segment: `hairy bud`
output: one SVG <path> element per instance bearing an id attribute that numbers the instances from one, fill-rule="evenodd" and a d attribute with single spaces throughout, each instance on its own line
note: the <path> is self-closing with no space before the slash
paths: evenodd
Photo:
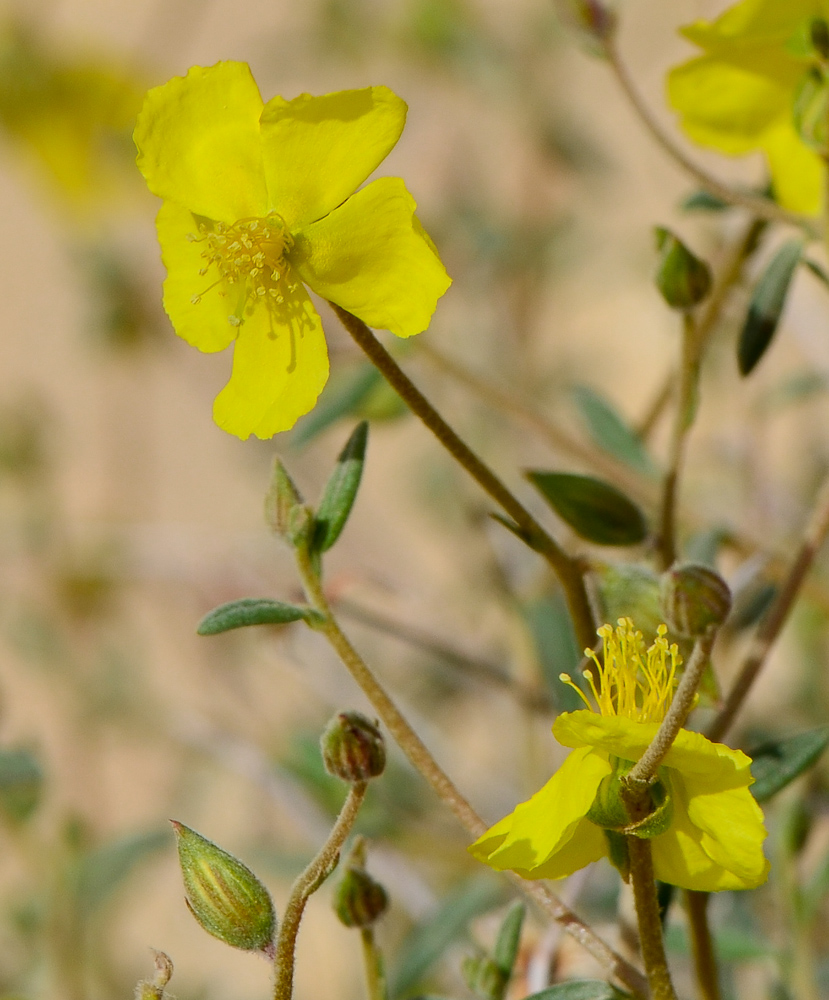
<path id="1" fill-rule="evenodd" d="M 711 272 L 707 264 L 693 254 L 675 234 L 663 227 L 656 227 L 655 231 L 659 260 L 655 281 L 658 289 L 669 306 L 679 310 L 688 310 L 699 304 L 709 293 L 712 282 Z"/>
<path id="2" fill-rule="evenodd" d="M 378 726 L 359 712 L 339 712 L 330 722 L 323 733 L 320 743 L 324 764 L 329 773 L 349 783 L 363 782 L 380 775 L 385 768 L 386 754 L 384 738 Z"/>
<path id="3" fill-rule="evenodd" d="M 719 626 L 724 622 L 731 608 L 731 595 L 728 585 L 715 571 L 701 564 L 687 563 L 675 566 L 663 574 L 661 582 L 661 601 L 666 620 L 671 630 L 682 636 L 693 637 L 701 635 L 711 626 Z"/>
<path id="4" fill-rule="evenodd" d="M 333 904 L 335 912 L 342 923 L 348 927 L 366 927 L 372 925 L 388 908 L 388 896 L 383 886 L 372 878 L 366 871 L 359 867 L 352 867 L 347 869 L 335 890 Z"/>

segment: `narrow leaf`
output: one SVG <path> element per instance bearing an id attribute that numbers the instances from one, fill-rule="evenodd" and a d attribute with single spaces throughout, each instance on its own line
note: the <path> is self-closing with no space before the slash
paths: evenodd
<path id="1" fill-rule="evenodd" d="M 509 909 L 500 927 L 493 953 L 494 962 L 507 980 L 511 976 L 518 952 L 522 927 L 526 911 L 525 905 L 520 901 L 516 901 Z"/>
<path id="2" fill-rule="evenodd" d="M 561 518 L 586 540 L 602 545 L 627 546 L 641 543 L 647 537 L 647 523 L 640 509 L 614 486 L 592 477 L 574 474 L 531 471 L 526 475 Z"/>
<path id="3" fill-rule="evenodd" d="M 324 552 L 331 548 L 338 538 L 349 516 L 357 494 L 364 466 L 368 433 L 368 423 L 362 420 L 355 429 L 338 457 L 336 465 L 327 482 L 317 511 L 313 547 L 317 552 Z"/>
<path id="4" fill-rule="evenodd" d="M 600 448 L 638 471 L 651 476 L 657 472 L 655 466 L 640 438 L 625 422 L 614 407 L 601 395 L 588 386 L 578 386 L 573 389 L 574 399 L 591 437 Z"/>
<path id="5" fill-rule="evenodd" d="M 292 448 L 301 448 L 341 418 L 354 413 L 367 400 L 382 381 L 382 377 L 375 367 L 367 362 L 353 370 L 331 379 L 313 410 L 299 422 L 291 437 Z"/>
<path id="6" fill-rule="evenodd" d="M 732 207 L 728 203 L 717 197 L 706 190 L 698 190 L 685 198 L 680 205 L 680 209 L 684 211 L 699 211 L 718 212 Z"/>
<path id="7" fill-rule="evenodd" d="M 598 980 L 574 980 L 567 982 L 561 983 L 527 997 L 526 1000 L 627 1000 L 629 994 L 620 991 L 608 983 Z"/>
<path id="8" fill-rule="evenodd" d="M 220 606 L 214 609 L 203 618 L 197 629 L 197 634 L 205 636 L 218 634 L 230 630 L 249 626 L 266 624 L 275 625 L 285 624 L 303 619 L 311 621 L 315 613 L 310 609 L 264 598 L 244 598 Z"/>
<path id="9" fill-rule="evenodd" d="M 6 819 L 16 822 L 23 822 L 33 813 L 40 801 L 44 777 L 43 770 L 37 758 L 30 750 L 23 748 L 2 748 L 0 752 L 0 810 Z"/>
<path id="10" fill-rule="evenodd" d="M 137 867 L 170 845 L 167 831 L 160 830 L 129 835 L 94 849 L 80 859 L 74 872 L 78 908 L 86 917 L 99 908 L 110 898 Z"/>
<path id="11" fill-rule="evenodd" d="M 738 342 L 738 361 L 741 374 L 745 376 L 751 372 L 760 360 L 769 346 L 777 329 L 792 278 L 802 254 L 803 244 L 798 240 L 792 240 L 780 247 L 756 285 L 750 304 L 748 314 Z"/>
<path id="12" fill-rule="evenodd" d="M 751 788 L 757 802 L 765 802 L 814 764 L 829 743 L 829 725 L 797 735 L 785 740 L 770 742 L 759 747 L 749 754 L 752 759 L 751 771 L 755 781 Z"/>
<path id="13" fill-rule="evenodd" d="M 499 523 L 528 546 L 535 551 L 535 547 L 531 538 L 522 528 L 509 518 L 496 512 L 491 512 L 490 517 Z"/>
<path id="14" fill-rule="evenodd" d="M 825 286 L 829 287 L 829 275 L 823 267 L 812 259 L 803 257 L 802 262 Z"/>

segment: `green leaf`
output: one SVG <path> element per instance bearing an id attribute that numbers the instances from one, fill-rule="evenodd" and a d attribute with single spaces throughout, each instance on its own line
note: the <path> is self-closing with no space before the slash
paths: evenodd
<path id="1" fill-rule="evenodd" d="M 336 465 L 327 482 L 315 516 L 315 526 L 312 546 L 315 551 L 324 552 L 331 548 L 338 538 L 346 523 L 355 500 L 363 472 L 368 436 L 368 423 L 364 420 L 358 424 L 338 457 Z"/>
<path id="2" fill-rule="evenodd" d="M 382 377 L 375 367 L 367 362 L 348 372 L 339 373 L 330 379 L 317 404 L 311 412 L 299 422 L 291 437 L 291 445 L 297 449 L 303 447 L 319 434 L 341 418 L 355 413 L 361 406 L 367 402 L 382 381 Z"/>
<path id="3" fill-rule="evenodd" d="M 554 706 L 560 711 L 573 711 L 584 705 L 577 694 L 570 686 L 561 683 L 560 674 L 567 673 L 578 682 L 577 671 L 582 658 L 582 650 L 577 641 L 568 609 L 562 594 L 557 591 L 540 595 L 521 603 L 520 607 L 534 644 L 539 670 Z"/>
<path id="4" fill-rule="evenodd" d="M 485 874 L 475 876 L 461 885 L 443 901 L 439 910 L 424 923 L 415 927 L 397 954 L 396 966 L 389 975 L 390 997 L 394 1000 L 411 992 L 452 943 L 467 933 L 469 923 L 474 917 L 495 907 L 502 901 L 505 888 L 504 882 Z"/>
<path id="5" fill-rule="evenodd" d="M 681 210 L 686 211 L 699 211 L 718 212 L 730 208 L 730 204 L 705 190 L 698 190 L 684 199 L 680 205 Z"/>
<path id="6" fill-rule="evenodd" d="M 530 535 L 511 519 L 496 512 L 491 512 L 490 517 L 499 523 L 528 546 L 535 551 L 536 548 Z"/>
<path id="7" fill-rule="evenodd" d="M 757 748 L 749 755 L 752 759 L 751 771 L 755 781 L 751 788 L 757 802 L 765 802 L 814 764 L 829 744 L 829 725 L 787 739 L 767 743 Z"/>
<path id="8" fill-rule="evenodd" d="M 526 906 L 520 900 L 513 903 L 506 915 L 500 927 L 493 953 L 494 962 L 507 980 L 511 976 L 518 952 L 522 927 L 526 912 Z"/>
<path id="9" fill-rule="evenodd" d="M 0 812 L 11 822 L 23 822 L 33 813 L 40 801 L 44 776 L 40 763 L 32 752 L 24 748 L 0 748 Z"/>
<path id="10" fill-rule="evenodd" d="M 265 598 L 244 598 L 217 607 L 207 614 L 198 625 L 197 634 L 204 636 L 214 635 L 233 629 L 262 624 L 281 625 L 304 619 L 310 623 L 314 621 L 318 614 L 311 609 Z"/>
<path id="11" fill-rule="evenodd" d="M 825 286 L 829 287 L 829 275 L 823 267 L 812 259 L 806 258 L 802 258 L 802 262 Z"/>
<path id="12" fill-rule="evenodd" d="M 81 858 L 75 871 L 75 879 L 78 905 L 82 915 L 89 916 L 106 902 L 137 867 L 170 844 L 169 834 L 165 829 L 126 836 L 93 850 Z"/>
<path id="13" fill-rule="evenodd" d="M 530 471 L 527 476 L 561 518 L 586 540 L 602 545 L 624 546 L 642 543 L 647 535 L 647 522 L 637 506 L 615 487 L 601 480 L 587 476 L 565 473 Z"/>
<path id="14" fill-rule="evenodd" d="M 746 320 L 738 342 L 738 362 L 741 375 L 746 376 L 753 370 L 768 348 L 777 329 L 791 281 L 802 254 L 803 244 L 800 240 L 792 240 L 782 245 L 777 252 L 758 281 L 751 300 Z"/>
<path id="15" fill-rule="evenodd" d="M 627 1000 L 629 994 L 621 992 L 611 985 L 603 981 L 597 980 L 575 980 L 561 983 L 527 997 L 526 1000 Z"/>
<path id="16" fill-rule="evenodd" d="M 643 443 L 636 433 L 627 425 L 618 412 L 605 398 L 588 386 L 578 386 L 573 389 L 574 399 L 591 437 L 600 448 L 643 474 L 651 476 L 655 475 L 657 470 Z"/>

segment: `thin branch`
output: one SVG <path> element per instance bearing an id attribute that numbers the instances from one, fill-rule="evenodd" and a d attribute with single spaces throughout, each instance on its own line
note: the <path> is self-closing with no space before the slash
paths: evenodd
<path id="1" fill-rule="evenodd" d="M 522 683 L 500 667 L 490 661 L 461 652 L 422 630 L 397 621 L 376 611 L 368 609 L 349 600 L 338 600 L 336 604 L 337 610 L 343 615 L 386 634 L 425 652 L 469 675 L 507 690 L 524 708 L 543 714 L 552 711 L 552 702 L 545 692 Z"/>
<path id="2" fill-rule="evenodd" d="M 633 889 L 637 918 L 640 946 L 649 983 L 651 1000 L 677 1000 L 666 958 L 653 866 L 651 844 L 650 840 L 633 836 L 626 837 L 630 866 L 630 877 Z"/>
<path id="3" fill-rule="evenodd" d="M 821 488 L 798 551 L 778 592 L 761 621 L 740 671 L 720 711 L 711 724 L 707 734 L 711 740 L 721 741 L 732 724 L 781 631 L 801 590 L 804 581 L 829 530 L 829 475 Z"/>
<path id="4" fill-rule="evenodd" d="M 761 219 L 796 226 L 814 235 L 820 234 L 816 221 L 808 217 L 785 210 L 769 199 L 732 188 L 725 184 L 694 162 L 674 140 L 664 130 L 642 99 L 613 42 L 608 40 L 605 46 L 605 54 L 619 84 L 642 123 L 660 147 L 681 167 L 705 189 L 726 203 L 745 208 Z"/>
<path id="5" fill-rule="evenodd" d="M 583 570 L 576 559 L 571 558 L 485 463 L 469 447 L 446 422 L 397 364 L 364 322 L 332 303 L 332 308 L 350 335 L 404 401 L 447 450 L 516 524 L 532 548 L 546 560 L 556 574 L 564 591 L 579 642 L 583 646 L 592 646 L 596 625 L 585 585 Z"/>
<path id="6" fill-rule="evenodd" d="M 365 694 L 382 721 L 415 768 L 427 781 L 441 800 L 449 807 L 466 831 L 477 840 L 489 828 L 436 761 L 341 629 L 331 609 L 307 550 L 301 546 L 295 551 L 297 565 L 309 602 L 324 618 L 315 628 L 322 633 Z M 525 894 L 531 898 L 553 919 L 562 924 L 567 931 L 613 975 L 638 997 L 647 996 L 647 985 L 641 973 L 613 950 L 601 939 L 545 885 L 509 874 L 511 881 Z"/>
<path id="7" fill-rule="evenodd" d="M 701 1000 L 721 1000 L 717 968 L 717 962 L 707 916 L 707 909 L 710 893 L 688 890 L 686 894 L 686 905 L 696 977 Z"/>

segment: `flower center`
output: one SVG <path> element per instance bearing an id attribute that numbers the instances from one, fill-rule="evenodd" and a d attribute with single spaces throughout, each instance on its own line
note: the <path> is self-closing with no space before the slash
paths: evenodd
<path id="1" fill-rule="evenodd" d="M 659 625 L 654 643 L 646 649 L 641 631 L 637 631 L 630 618 L 620 618 L 615 629 L 606 623 L 596 631 L 603 641 L 601 661 L 592 649 L 585 650 L 585 655 L 591 659 L 598 671 L 599 681 L 598 688 L 592 671 L 584 672 L 600 715 L 605 716 L 620 716 L 639 722 L 652 722 L 661 723 L 672 700 L 677 680 L 677 669 L 682 663 L 676 644 L 669 644 L 666 638 L 667 626 Z M 566 673 L 559 678 L 576 691 L 591 711 L 596 712 L 584 694 Z"/>
<path id="2" fill-rule="evenodd" d="M 205 293 L 218 285 L 220 294 L 231 297 L 232 309 L 227 320 L 234 326 L 240 326 L 245 315 L 250 315 L 258 301 L 266 302 L 270 308 L 284 303 L 286 289 L 284 285 L 287 268 L 285 254 L 293 247 L 293 240 L 282 218 L 274 212 L 263 218 L 245 218 L 228 225 L 199 217 L 197 234 L 188 234 L 188 240 L 205 244 L 202 256 L 206 263 L 199 271 L 199 275 L 206 275 L 215 267 L 216 280 L 202 292 L 193 296 L 191 302 L 197 305 Z"/>

